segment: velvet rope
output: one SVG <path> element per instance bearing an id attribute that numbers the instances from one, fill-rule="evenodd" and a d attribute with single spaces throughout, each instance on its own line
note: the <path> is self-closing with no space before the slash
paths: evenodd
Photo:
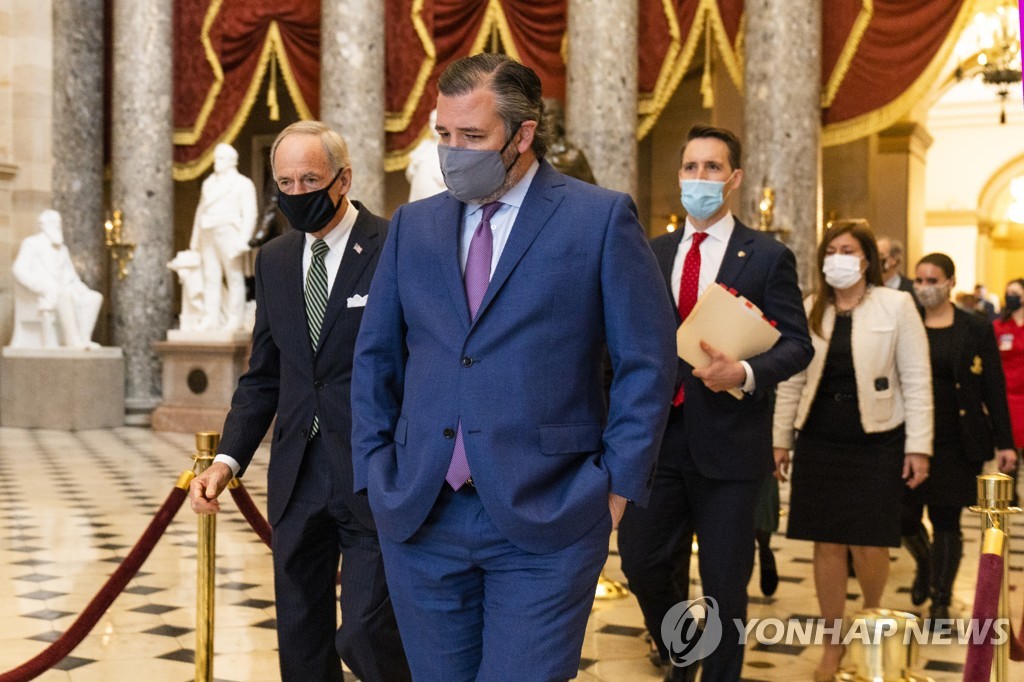
<path id="1" fill-rule="evenodd" d="M 976 625 L 987 622 L 992 623 L 997 618 L 1003 572 L 1003 560 L 1000 555 L 985 553 L 980 558 L 972 618 L 972 622 Z M 964 669 L 963 682 L 989 682 L 994 653 L 993 639 L 997 635 L 993 628 L 983 642 L 972 637 L 969 643 Z"/>
<path id="2" fill-rule="evenodd" d="M 55 665 L 77 647 L 135 575 L 167 528 L 187 496 L 187 489 L 175 486 L 166 500 L 133 548 L 67 631 L 39 654 L 20 666 L 0 675 L 0 682 L 23 682 L 37 677 Z"/>
<path id="3" fill-rule="evenodd" d="M 236 479 L 235 483 L 229 486 L 230 493 L 236 505 L 250 526 L 267 546 L 271 548 L 272 529 L 268 522 L 256 506 L 244 485 Z"/>

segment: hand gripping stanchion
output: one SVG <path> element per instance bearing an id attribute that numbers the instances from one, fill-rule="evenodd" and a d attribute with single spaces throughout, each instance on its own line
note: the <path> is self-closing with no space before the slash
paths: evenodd
<path id="1" fill-rule="evenodd" d="M 197 551 L 196 628 L 195 662 L 195 682 L 213 682 L 213 664 L 214 616 L 215 596 L 214 592 L 216 548 L 216 517 L 212 514 L 199 514 L 198 518 Z M 208 468 L 216 455 L 219 444 L 220 434 L 216 432 L 197 432 L 195 436 L 196 450 L 194 457 L 194 470 L 197 476 Z"/>
<path id="2" fill-rule="evenodd" d="M 1010 524 L 1009 516 L 1021 512 L 1021 508 L 1010 506 L 1013 496 L 1013 479 L 1003 473 L 978 475 L 977 480 L 978 505 L 970 507 L 971 512 L 983 514 L 983 533 L 992 527 L 1005 534 L 1004 558 L 1009 556 Z M 1010 646 L 1010 638 L 1005 638 L 1003 642 L 995 645 L 994 662 L 994 681 L 999 682 L 1008 682 L 1009 678 Z M 1009 623 L 1008 561 L 1003 560 L 1000 593 L 997 616 L 1004 623 Z"/>

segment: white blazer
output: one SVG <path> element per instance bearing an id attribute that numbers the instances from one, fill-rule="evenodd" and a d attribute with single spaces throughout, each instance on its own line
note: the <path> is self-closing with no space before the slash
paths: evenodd
<path id="1" fill-rule="evenodd" d="M 933 401 L 929 350 L 926 331 L 910 294 L 885 287 L 869 287 L 862 301 L 852 312 L 851 347 L 857 387 L 857 401 L 865 433 L 885 432 L 905 423 L 905 452 L 931 455 L 933 434 Z M 792 449 L 795 431 L 804 425 L 820 382 L 835 321 L 835 307 L 826 307 L 822 323 L 823 338 L 812 331 L 813 357 L 808 367 L 778 386 L 774 416 L 773 447 Z M 812 296 L 805 298 L 805 310 L 809 312 L 814 301 Z"/>

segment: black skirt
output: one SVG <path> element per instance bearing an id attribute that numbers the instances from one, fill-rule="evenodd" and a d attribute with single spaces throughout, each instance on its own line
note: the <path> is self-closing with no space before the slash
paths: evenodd
<path id="1" fill-rule="evenodd" d="M 814 401 L 806 423 L 797 438 L 793 456 L 789 519 L 787 534 L 789 538 L 850 545 L 899 547 L 901 535 L 900 515 L 905 486 L 902 476 L 905 437 L 902 425 L 890 431 L 870 434 L 864 433 L 854 395 L 838 401 L 832 396 L 819 394 Z"/>

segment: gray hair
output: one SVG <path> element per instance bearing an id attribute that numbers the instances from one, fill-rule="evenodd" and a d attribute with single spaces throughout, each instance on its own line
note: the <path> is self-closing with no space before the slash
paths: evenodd
<path id="1" fill-rule="evenodd" d="M 280 132 L 273 144 L 270 151 L 270 161 L 273 169 L 277 149 L 281 141 L 286 137 L 293 134 L 300 134 L 318 136 L 320 140 L 332 174 L 335 174 L 351 165 L 347 144 L 342 136 L 322 122 L 310 120 L 292 123 Z"/>
<path id="2" fill-rule="evenodd" d="M 507 139 L 511 138 L 525 120 L 536 122 L 532 148 L 538 158 L 543 158 L 547 150 L 550 132 L 544 116 L 544 106 L 540 79 L 532 69 L 502 54 L 494 53 L 481 53 L 454 61 L 443 71 L 438 83 L 439 92 L 447 97 L 464 95 L 484 86 L 489 87 L 495 96 L 498 115 L 503 120 Z"/>

